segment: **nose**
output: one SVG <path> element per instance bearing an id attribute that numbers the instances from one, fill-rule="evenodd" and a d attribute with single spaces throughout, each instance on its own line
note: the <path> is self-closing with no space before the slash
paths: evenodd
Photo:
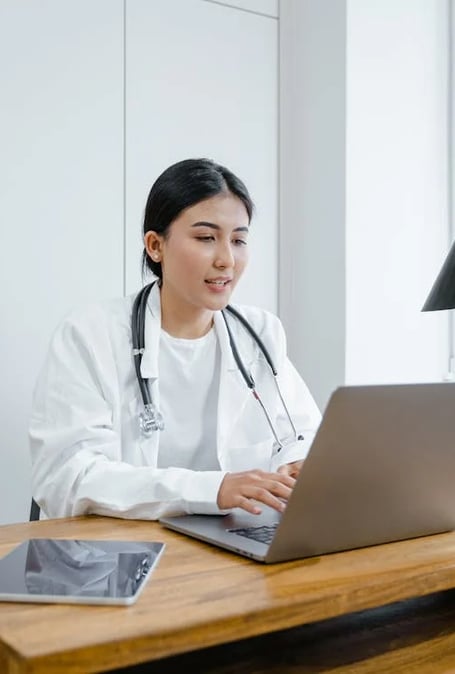
<path id="1" fill-rule="evenodd" d="M 215 261 L 214 263 L 215 267 L 220 269 L 233 268 L 235 264 L 235 259 L 230 241 L 225 242 L 220 242 L 217 248 Z"/>

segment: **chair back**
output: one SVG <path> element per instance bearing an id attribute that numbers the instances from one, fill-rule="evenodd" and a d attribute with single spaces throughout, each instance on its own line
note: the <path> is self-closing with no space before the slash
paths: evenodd
<path id="1" fill-rule="evenodd" d="M 31 504 L 30 515 L 29 520 L 32 521 L 36 521 L 40 519 L 40 507 L 32 497 Z"/>

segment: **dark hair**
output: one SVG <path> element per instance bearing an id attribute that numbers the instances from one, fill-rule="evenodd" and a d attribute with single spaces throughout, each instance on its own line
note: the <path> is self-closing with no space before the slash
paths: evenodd
<path id="1" fill-rule="evenodd" d="M 169 167 L 160 175 L 151 188 L 146 204 L 143 228 L 144 235 L 149 231 L 154 231 L 165 236 L 171 224 L 183 210 L 197 203 L 221 193 L 230 192 L 242 201 L 251 220 L 254 209 L 254 205 L 246 187 L 242 181 L 227 168 L 216 163 L 209 159 L 202 158 L 183 160 Z M 150 259 L 144 247 L 142 258 L 142 268 L 144 274 L 149 270 L 159 278 L 162 278 L 161 264 Z"/>

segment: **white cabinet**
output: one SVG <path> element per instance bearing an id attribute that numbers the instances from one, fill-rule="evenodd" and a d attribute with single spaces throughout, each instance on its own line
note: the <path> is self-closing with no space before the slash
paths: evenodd
<path id="1" fill-rule="evenodd" d="M 204 0 L 207 2 L 214 2 L 256 13 L 273 17 L 278 17 L 279 11 L 279 0 Z"/>
<path id="2" fill-rule="evenodd" d="M 123 228 L 122 217 L 122 57 L 122 26 L 123 12 L 121 0 L 19 0 L 0 0 L 0 86 L 2 101 L 0 112 L 0 280 L 2 291 L 2 327 L 0 331 L 0 394 L 1 416 L 0 449 L 0 523 L 27 519 L 30 502 L 29 459 L 27 430 L 32 390 L 52 330 L 63 314 L 76 304 L 97 297 L 122 293 Z"/>
<path id="3" fill-rule="evenodd" d="M 126 292 L 133 292 L 140 286 L 141 226 L 146 197 L 155 178 L 169 165 L 184 158 L 206 156 L 224 164 L 245 181 L 257 206 L 257 213 L 251 228 L 251 263 L 236 292 L 236 300 L 254 303 L 272 310 L 276 309 L 277 277 L 277 20 L 199 0 L 168 0 L 164 3 L 145 0 L 129 0 L 127 5 L 126 58 L 127 101 L 126 106 Z"/>

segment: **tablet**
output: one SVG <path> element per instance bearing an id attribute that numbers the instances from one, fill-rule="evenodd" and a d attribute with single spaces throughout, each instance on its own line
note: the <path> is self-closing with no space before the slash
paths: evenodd
<path id="1" fill-rule="evenodd" d="M 0 560 L 0 601 L 18 602 L 95 604 L 108 605 L 130 605 L 136 601 L 157 563 L 165 547 L 162 542 L 149 542 L 92 540 L 30 539 L 23 542 Z"/>

